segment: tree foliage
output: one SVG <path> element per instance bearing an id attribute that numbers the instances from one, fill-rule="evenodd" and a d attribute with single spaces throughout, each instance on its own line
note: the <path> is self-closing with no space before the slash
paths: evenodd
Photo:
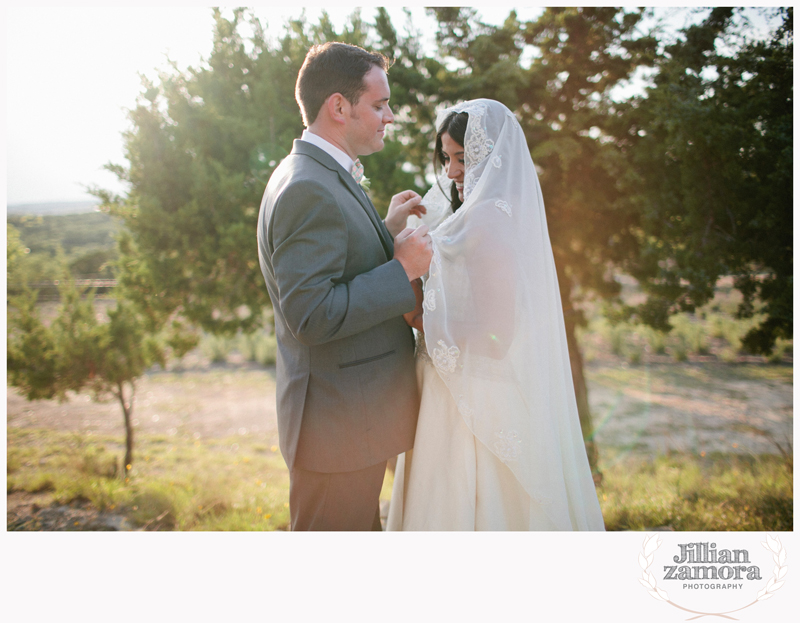
<path id="1" fill-rule="evenodd" d="M 116 399 L 122 408 L 126 432 L 125 465 L 129 468 L 133 460 L 133 434 L 132 413 L 137 379 L 155 363 L 164 366 L 169 353 L 181 356 L 195 343 L 171 340 L 151 333 L 147 318 L 137 311 L 136 304 L 118 296 L 116 306 L 108 311 L 108 319 L 95 305 L 93 293 L 76 287 L 68 272 L 62 271 L 59 287 L 60 304 L 54 319 L 48 324 L 42 319 L 36 291 L 24 286 L 22 294 L 10 298 L 8 309 L 7 371 L 9 384 L 19 388 L 28 400 L 51 399 L 66 400 L 69 392 L 90 391 L 95 400 Z M 9 270 L 16 270 L 16 264 Z"/>
<path id="2" fill-rule="evenodd" d="M 309 46 L 332 39 L 374 48 L 402 59 L 391 71 L 398 108 L 398 128 L 414 127 L 421 119 L 431 126 L 432 107 L 426 96 L 436 87 L 420 78 L 420 66 L 438 67 L 421 56 L 415 37 L 398 37 L 385 11 L 380 11 L 374 39 L 368 38 L 367 28 L 356 11 L 342 32 L 337 32 L 326 15 L 317 25 L 309 25 L 303 17 L 289 23 L 285 36 L 275 44 L 267 41 L 261 21 L 237 9 L 229 21 L 216 9 L 213 50 L 202 66 L 161 74 L 159 84 L 146 83 L 140 102 L 130 114 L 133 130 L 126 135 L 127 167 L 109 164 L 109 168 L 130 184 L 130 192 L 123 198 L 95 189 L 107 209 L 123 218 L 127 229 L 122 245 L 125 285 L 142 307 L 151 307 L 153 315 L 176 313 L 214 333 L 254 330 L 262 320 L 261 309 L 269 303 L 258 263 L 254 231 L 261 197 L 268 177 L 304 129 L 294 95 L 294 83 Z M 413 134 L 398 130 L 381 153 L 365 159 L 374 202 L 380 207 L 387 206 L 390 196 L 404 187 L 423 189 L 421 153 L 427 136 L 417 140 L 417 163 L 399 168 L 397 160 L 404 160 L 404 137 Z M 245 41 L 239 30 L 247 22 L 253 35 Z"/>
<path id="3" fill-rule="evenodd" d="M 7 220 L 8 236 L 15 236 L 22 246 L 23 254 L 20 258 L 22 267 L 18 272 L 18 276 L 24 275 L 27 282 L 42 282 L 58 278 L 59 264 L 61 255 L 75 276 L 108 278 L 112 276 L 111 265 L 116 258 L 116 241 L 114 236 L 119 228 L 118 220 L 98 212 L 77 214 L 36 216 L 24 215 L 10 215 Z M 10 288 L 17 287 L 17 283 L 12 281 Z"/>
<path id="4" fill-rule="evenodd" d="M 742 340 L 751 351 L 770 354 L 777 337 L 792 338 L 793 259 L 792 254 L 793 79 L 792 8 L 782 9 L 782 24 L 768 41 L 740 42 L 742 35 L 734 23 L 735 9 L 717 7 L 702 23 L 686 28 L 681 39 L 666 48 L 657 65 L 659 71 L 647 93 L 629 104 L 620 143 L 630 158 L 633 183 L 628 188 L 641 216 L 641 255 L 625 268 L 639 280 L 649 295 L 648 301 L 634 311 L 644 322 L 666 329 L 669 316 L 679 311 L 690 311 L 710 300 L 719 276 L 732 275 L 744 298 L 738 313 L 745 318 L 762 311 L 765 319 Z"/>

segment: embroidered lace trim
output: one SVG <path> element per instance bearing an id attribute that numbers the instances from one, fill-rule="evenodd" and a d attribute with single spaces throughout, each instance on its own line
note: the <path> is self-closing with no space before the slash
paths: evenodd
<path id="1" fill-rule="evenodd" d="M 494 141 L 488 138 L 485 127 L 484 118 L 487 108 L 482 104 L 472 104 L 459 108 L 459 112 L 467 112 L 472 118 L 469 127 L 470 132 L 465 138 L 465 168 L 467 172 L 464 181 L 464 200 L 466 201 L 478 183 L 480 176 L 475 176 L 473 172 L 476 166 L 488 157 L 494 148 Z"/>
<path id="2" fill-rule="evenodd" d="M 503 200 L 498 200 L 495 205 L 499 208 L 510 217 L 512 217 L 512 209 L 511 211 L 512 206 L 507 202 Z"/>
<path id="3" fill-rule="evenodd" d="M 423 308 L 428 311 L 434 311 L 436 308 L 436 297 L 435 290 L 431 289 L 426 289 L 424 293 Z"/>
<path id="4" fill-rule="evenodd" d="M 438 340 L 437 344 L 441 348 L 434 348 L 433 353 L 433 364 L 441 371 L 447 373 L 451 373 L 455 371 L 457 359 L 460 355 L 460 350 L 455 346 L 448 347 L 443 340 Z"/>
<path id="5" fill-rule="evenodd" d="M 474 414 L 474 410 L 463 395 L 460 395 L 457 407 L 460 413 L 465 417 L 469 418 Z"/>
<path id="6" fill-rule="evenodd" d="M 512 461 L 518 458 L 521 453 L 521 445 L 522 441 L 518 432 L 514 430 L 505 431 L 501 430 L 495 433 L 497 439 L 494 444 L 495 449 L 499 458 L 504 462 Z"/>

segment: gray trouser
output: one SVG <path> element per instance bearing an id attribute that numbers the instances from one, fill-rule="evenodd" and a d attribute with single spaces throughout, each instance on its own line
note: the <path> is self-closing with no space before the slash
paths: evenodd
<path id="1" fill-rule="evenodd" d="M 296 467 L 290 473 L 290 504 L 291 526 L 293 531 L 311 530 L 316 531 L 381 531 L 379 499 L 386 469 L 386 461 L 379 464 L 360 470 L 349 472 L 325 473 L 309 471 Z"/>

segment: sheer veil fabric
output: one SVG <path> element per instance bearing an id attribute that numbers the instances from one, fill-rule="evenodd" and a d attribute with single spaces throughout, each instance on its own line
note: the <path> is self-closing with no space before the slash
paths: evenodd
<path id="1" fill-rule="evenodd" d="M 414 227 L 424 221 L 432 229 L 433 258 L 425 285 L 423 323 L 427 352 L 472 434 L 510 469 L 539 510 L 560 530 L 603 530 L 604 526 L 584 446 L 575 399 L 558 285 L 539 181 L 522 130 L 514 114 L 499 102 L 479 98 L 439 112 L 437 128 L 452 111 L 469 113 L 465 139 L 464 203 L 453 215 L 443 189 L 449 191 L 450 181 L 444 175 L 422 200 L 429 212 L 421 220 L 411 216 L 408 225 Z"/>

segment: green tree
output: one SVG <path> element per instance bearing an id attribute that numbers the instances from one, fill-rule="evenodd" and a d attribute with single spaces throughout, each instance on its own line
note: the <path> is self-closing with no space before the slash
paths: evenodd
<path id="1" fill-rule="evenodd" d="M 256 27 L 253 52 L 248 53 L 236 29 L 243 12 L 237 9 L 231 22 L 215 11 L 216 22 L 212 54 L 205 65 L 160 76 L 160 85 L 147 84 L 138 106 L 129 114 L 134 128 L 125 138 L 128 167 L 109 166 L 132 187 L 126 197 L 116 197 L 100 190 L 95 191 L 110 212 L 122 217 L 127 229 L 120 242 L 122 272 L 120 278 L 134 300 L 154 316 L 164 316 L 175 312 L 213 332 L 231 333 L 241 326 L 250 330 L 260 317 L 257 311 L 268 302 L 260 275 L 254 236 L 259 201 L 265 179 L 285 152 L 281 151 L 298 132 L 299 120 L 290 116 L 291 89 L 285 88 L 293 67 L 278 49 L 262 53 L 263 32 Z"/>
<path id="2" fill-rule="evenodd" d="M 9 223 L 7 225 L 7 283 L 9 284 L 16 280 L 21 278 L 20 272 L 23 261 L 26 254 L 26 249 L 22 243 L 19 230 Z"/>
<path id="3" fill-rule="evenodd" d="M 134 128 L 125 137 L 128 166 L 108 165 L 131 188 L 124 198 L 95 188 L 106 210 L 122 217 L 126 227 L 120 246 L 123 270 L 119 277 L 141 309 L 149 308 L 155 316 L 175 313 L 215 334 L 255 330 L 264 317 L 260 310 L 270 304 L 258 263 L 255 235 L 258 209 L 267 179 L 304 128 L 294 96 L 295 79 L 310 45 L 334 39 L 408 56 L 395 67 L 401 86 L 395 90 L 401 100 L 400 128 L 415 124 L 418 114 L 430 121 L 431 113 L 423 95 L 434 89 L 417 78 L 415 67 L 425 62 L 412 36 L 398 38 L 385 11 L 379 13 L 377 42 L 367 36 L 373 29 L 363 22 L 357 10 L 340 33 L 335 30 L 325 13 L 317 25 L 309 25 L 304 17 L 291 21 L 283 38 L 276 44 L 267 42 L 261 22 L 239 8 L 229 21 L 216 9 L 213 48 L 207 62 L 182 72 L 176 69 L 159 77 L 159 85 L 148 83 L 136 108 L 129 114 Z M 389 140 L 385 149 L 365 161 L 374 202 L 380 207 L 388 206 L 390 196 L 407 186 L 423 190 L 421 157 L 414 167 L 397 167 L 405 145 Z M 238 31 L 248 21 L 254 34 L 246 41 Z"/>
<path id="4" fill-rule="evenodd" d="M 373 35 L 368 42 L 370 48 L 382 53 L 395 61 L 388 73 L 392 92 L 391 103 L 396 119 L 387 129 L 388 139 L 383 150 L 364 159 L 367 174 L 379 184 L 371 194 L 377 209 L 384 216 L 392 195 L 402 190 L 413 189 L 422 194 L 430 187 L 425 178 L 432 168 L 432 139 L 435 133 L 435 118 L 442 90 L 449 79 L 449 72 L 441 60 L 424 54 L 421 32 L 414 26 L 410 12 L 406 11 L 405 35 L 399 35 L 386 10 L 381 8 L 377 14 Z"/>
<path id="5" fill-rule="evenodd" d="M 64 272 L 59 284 L 61 302 L 55 319 L 47 326 L 43 321 L 36 303 L 37 293 L 25 286 L 23 293 L 9 300 L 7 366 L 9 384 L 19 388 L 29 400 L 54 398 L 64 402 L 68 391 L 90 390 L 95 400 L 116 399 L 120 404 L 124 418 L 126 448 L 124 463 L 128 470 L 133 462 L 134 434 L 132 415 L 137 379 L 155 363 L 165 364 L 168 348 L 176 355 L 181 356 L 192 346 L 193 342 L 160 337 L 149 331 L 151 324 L 136 308 L 135 304 L 122 298 L 117 300 L 116 307 L 108 311 L 108 319 L 103 321 L 101 311 L 95 307 L 93 292 L 83 292 L 75 286 L 69 274 Z"/>
<path id="6" fill-rule="evenodd" d="M 747 25 L 737 26 L 735 8 L 715 8 L 703 22 L 683 30 L 683 36 L 659 57 L 654 83 L 645 95 L 629 103 L 620 133 L 620 146 L 627 152 L 634 171 L 626 190 L 636 199 L 641 213 L 641 256 L 627 268 L 642 283 L 649 300 L 631 312 L 646 323 L 668 330 L 668 316 L 680 311 L 692 311 L 710 299 L 719 276 L 734 275 L 734 284 L 744 296 L 738 315 L 750 318 L 757 310 L 765 315 L 763 321 L 746 335 L 742 344 L 753 352 L 770 353 L 777 337 L 791 338 L 793 330 L 792 182 L 793 152 L 793 9 L 780 9 L 781 25 L 766 41 L 742 41 Z"/>

